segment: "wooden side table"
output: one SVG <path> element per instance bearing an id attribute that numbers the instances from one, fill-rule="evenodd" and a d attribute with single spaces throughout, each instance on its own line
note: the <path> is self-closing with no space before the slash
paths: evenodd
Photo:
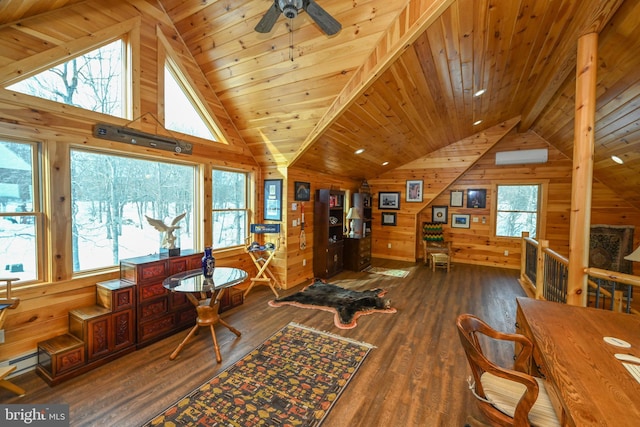
<path id="1" fill-rule="evenodd" d="M 448 273 L 450 270 L 450 259 L 448 254 L 444 253 L 430 253 L 431 259 L 432 271 L 436 272 L 435 271 L 436 267 L 446 268 Z"/>

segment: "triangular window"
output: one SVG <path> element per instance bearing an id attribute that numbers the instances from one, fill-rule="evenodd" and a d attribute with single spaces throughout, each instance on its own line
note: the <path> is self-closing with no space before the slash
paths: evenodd
<path id="1" fill-rule="evenodd" d="M 11 85 L 7 89 L 85 109 L 119 117 L 126 117 L 125 92 L 124 88 L 125 82 L 124 55 L 125 43 L 121 40 L 117 40 L 109 44 L 77 57 Z"/>
<path id="2" fill-rule="evenodd" d="M 194 136 L 215 141 L 220 141 L 216 126 L 208 113 L 192 92 L 185 78 L 176 66 L 169 61 L 166 61 L 165 68 L 165 86 L 164 97 L 165 119 L 165 128 Z"/>

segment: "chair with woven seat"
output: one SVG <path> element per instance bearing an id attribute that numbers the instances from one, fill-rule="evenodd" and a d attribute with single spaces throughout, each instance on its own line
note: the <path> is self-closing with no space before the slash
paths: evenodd
<path id="1" fill-rule="evenodd" d="M 547 392 L 544 380 L 532 376 L 526 373 L 531 365 L 531 359 L 533 351 L 533 343 L 526 337 L 519 334 L 512 334 L 496 331 L 478 317 L 468 314 L 461 314 L 456 321 L 458 334 L 466 355 L 473 376 L 468 379 L 470 388 L 482 413 L 493 426 L 561 426 L 559 420 Z M 517 342 L 521 350 L 515 357 L 513 369 L 507 369 L 499 366 L 486 358 L 480 343 L 488 343 L 492 340 Z M 485 425 L 470 417 L 467 422 L 471 425 Z"/>
<path id="2" fill-rule="evenodd" d="M 442 223 L 424 222 L 422 225 L 423 259 L 425 264 L 429 266 L 432 260 L 432 254 L 447 254 L 447 270 L 449 270 L 449 266 L 451 255 L 451 243 L 444 240 L 444 232 L 442 227 Z"/>

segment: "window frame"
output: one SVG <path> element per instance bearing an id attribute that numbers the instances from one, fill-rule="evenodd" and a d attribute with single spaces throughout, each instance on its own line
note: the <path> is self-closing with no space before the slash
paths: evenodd
<path id="1" fill-rule="evenodd" d="M 72 187 L 71 158 L 72 151 L 79 151 L 111 156 L 161 163 L 170 163 L 185 166 L 189 166 L 194 168 L 194 189 L 193 194 L 194 198 L 192 211 L 193 223 L 192 233 L 193 235 L 193 251 L 198 252 L 202 250 L 201 246 L 202 238 L 202 222 L 201 213 L 203 210 L 203 202 L 199 196 L 202 193 L 203 181 L 202 177 L 203 163 L 196 161 L 181 160 L 173 158 L 168 158 L 160 156 L 135 153 L 124 150 L 115 150 L 99 147 L 90 147 L 71 144 L 68 150 L 68 168 L 69 186 Z M 118 265 L 100 267 L 73 271 L 73 263 L 71 260 L 68 266 L 71 272 L 72 278 L 84 277 L 98 274 L 118 268 Z M 68 249 L 69 259 L 73 260 L 73 247 L 70 240 Z M 69 196 L 69 203 L 72 204 L 72 198 Z"/>
<path id="2" fill-rule="evenodd" d="M 132 86 L 133 82 L 132 57 L 132 47 L 130 42 L 128 32 L 117 36 L 106 39 L 97 44 L 88 45 L 74 50 L 72 54 L 58 61 L 34 68 L 27 73 L 20 74 L 20 78 L 16 79 L 8 80 L 2 88 L 8 91 L 23 96 L 35 98 L 40 102 L 49 103 L 53 105 L 63 105 L 65 109 L 77 109 L 80 114 L 94 114 L 121 119 L 131 119 L 133 108 L 133 91 Z M 121 112 L 121 116 L 112 115 L 98 111 L 91 110 L 83 107 L 45 98 L 38 96 L 16 91 L 9 88 L 12 85 L 27 80 L 51 69 L 92 52 L 100 49 L 117 41 L 121 41 L 121 68 L 122 82 L 121 95 L 122 101 Z M 51 107 L 57 111 L 58 107 Z"/>
<path id="3" fill-rule="evenodd" d="M 0 212 L 0 218 L 7 217 L 34 217 L 35 247 L 35 279 L 19 281 L 19 286 L 37 283 L 42 283 L 48 281 L 48 277 L 46 275 L 48 270 L 42 260 L 46 259 L 46 250 L 48 243 L 48 232 L 44 219 L 46 215 L 43 196 L 46 192 L 45 183 L 43 179 L 43 145 L 42 141 L 27 140 L 5 135 L 0 136 L 3 142 L 21 144 L 25 144 L 31 146 L 31 169 L 32 178 L 31 182 L 32 192 L 32 208 L 31 212 L 24 213 L 20 212 Z"/>
<path id="4" fill-rule="evenodd" d="M 219 167 L 215 165 L 210 165 L 209 170 L 211 186 L 207 191 L 210 208 L 211 227 L 208 233 L 207 241 L 214 242 L 214 227 L 213 219 L 215 212 L 245 211 L 245 226 L 246 234 L 245 238 L 249 236 L 250 225 L 253 220 L 253 211 L 252 207 L 254 201 L 251 190 L 253 187 L 253 173 L 247 170 Z M 214 171 L 229 172 L 243 174 L 245 177 L 245 207 L 241 209 L 214 209 L 213 190 L 215 183 L 213 179 Z M 244 248 L 244 242 L 241 242 L 237 245 L 219 248 L 213 248 L 214 252 L 234 250 L 240 248 Z M 211 243 L 205 246 L 213 246 Z"/>
<path id="5" fill-rule="evenodd" d="M 503 239 L 508 240 L 521 239 L 521 236 L 501 236 L 497 235 L 498 197 L 498 186 L 538 186 L 538 205 L 536 227 L 537 234 L 536 239 L 545 239 L 546 233 L 546 218 L 547 202 L 548 188 L 549 180 L 499 180 L 492 182 L 492 211 L 490 216 L 492 235 L 494 239 Z"/>

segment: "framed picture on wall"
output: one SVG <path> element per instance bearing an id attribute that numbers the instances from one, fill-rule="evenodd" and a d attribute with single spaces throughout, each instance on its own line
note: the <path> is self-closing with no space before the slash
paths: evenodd
<path id="1" fill-rule="evenodd" d="M 464 192 L 461 190 L 454 190 L 450 192 L 450 206 L 453 207 L 463 207 L 463 196 Z"/>
<path id="2" fill-rule="evenodd" d="M 452 228 L 470 228 L 470 215 L 468 214 L 452 214 L 452 218 L 451 225 Z"/>
<path id="3" fill-rule="evenodd" d="M 423 202 L 423 180 L 407 180 L 406 183 L 406 202 Z"/>
<path id="4" fill-rule="evenodd" d="M 283 179 L 269 179 L 264 181 L 264 219 L 267 220 L 282 221 L 282 187 Z"/>
<path id="5" fill-rule="evenodd" d="M 294 184 L 294 201 L 310 201 L 310 182 L 300 182 L 296 181 Z"/>
<path id="6" fill-rule="evenodd" d="M 432 222 L 443 223 L 447 223 L 448 210 L 448 206 L 432 206 Z"/>
<path id="7" fill-rule="evenodd" d="M 486 208 L 486 189 L 469 189 L 467 192 L 467 208 Z"/>
<path id="8" fill-rule="evenodd" d="M 378 192 L 378 208 L 381 209 L 396 209 L 396 210 L 400 209 L 400 192 Z"/>
<path id="9" fill-rule="evenodd" d="M 380 225 L 387 226 L 396 226 L 396 213 L 394 212 L 382 212 L 382 224 Z"/>

